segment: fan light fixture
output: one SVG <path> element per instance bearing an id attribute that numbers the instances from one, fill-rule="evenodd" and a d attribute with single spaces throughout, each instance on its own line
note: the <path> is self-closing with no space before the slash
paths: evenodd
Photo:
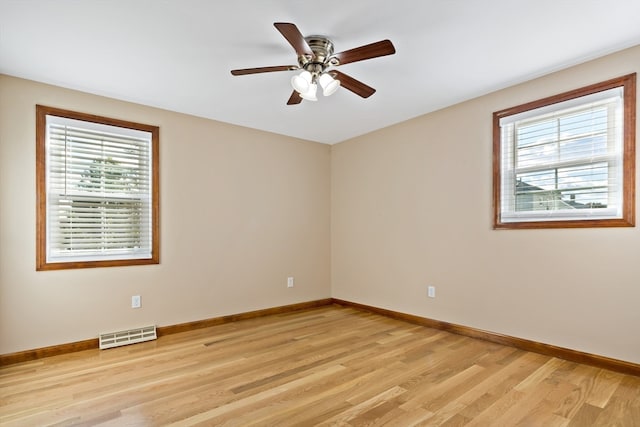
<path id="1" fill-rule="evenodd" d="M 300 97 L 307 100 L 312 101 L 317 101 L 317 95 L 316 97 L 317 89 L 317 84 L 312 82 L 309 86 L 308 90 L 303 93 L 300 93 Z"/>
<path id="2" fill-rule="evenodd" d="M 336 80 L 328 72 L 312 73 L 307 70 L 304 70 L 299 74 L 292 77 L 291 82 L 292 87 L 299 93 L 301 98 L 311 101 L 317 101 L 317 87 L 318 82 L 322 88 L 324 96 L 329 96 L 336 92 L 340 85 L 340 81 Z"/>
<path id="3" fill-rule="evenodd" d="M 291 80 L 292 87 L 301 94 L 305 93 L 309 90 L 312 80 L 312 74 L 306 70 L 297 75 L 293 76 Z"/>
<path id="4" fill-rule="evenodd" d="M 323 92 L 324 96 L 329 96 L 336 92 L 340 85 L 340 81 L 335 79 L 327 73 L 322 73 L 319 78 L 319 82 L 322 88 L 323 88 Z"/>

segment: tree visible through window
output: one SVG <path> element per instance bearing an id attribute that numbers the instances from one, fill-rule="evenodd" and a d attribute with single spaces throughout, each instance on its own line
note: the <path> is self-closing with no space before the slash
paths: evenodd
<path id="1" fill-rule="evenodd" d="M 616 226 L 633 226 L 635 202 L 635 74 L 494 113 L 494 228 L 538 228 Z"/>
<path id="2" fill-rule="evenodd" d="M 158 127 L 150 126 L 45 107 L 37 106 L 37 195 L 38 199 L 37 250 L 36 262 L 38 270 L 159 263 L 158 236 Z"/>

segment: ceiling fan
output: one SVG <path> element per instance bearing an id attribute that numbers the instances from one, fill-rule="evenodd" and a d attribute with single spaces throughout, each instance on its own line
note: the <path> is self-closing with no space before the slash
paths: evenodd
<path id="1" fill-rule="evenodd" d="M 286 104 L 290 105 L 299 104 L 304 99 L 316 102 L 317 84 L 322 87 L 324 96 L 329 96 L 341 86 L 366 99 L 374 93 L 375 89 L 331 67 L 388 55 L 395 54 L 395 49 L 390 40 L 383 40 L 334 54 L 334 44 L 328 37 L 315 35 L 304 37 L 294 23 L 275 22 L 274 26 L 281 33 L 294 49 L 298 57 L 298 65 L 272 66 L 231 70 L 231 74 L 235 76 L 269 72 L 303 70 L 300 74 L 293 75 L 291 82 L 294 90 Z"/>

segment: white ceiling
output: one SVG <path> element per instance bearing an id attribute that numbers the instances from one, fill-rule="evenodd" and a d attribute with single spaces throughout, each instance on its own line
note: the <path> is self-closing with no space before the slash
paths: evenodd
<path id="1" fill-rule="evenodd" d="M 0 0 L 0 73 L 7 74 L 133 102 L 324 143 L 334 143 L 415 117 L 459 102 L 640 43 L 640 0 L 326 0 L 315 2 L 296 0 L 81 0 Z M 397 54 L 340 66 L 341 71 L 377 89 L 374 95 L 365 100 L 342 88 L 330 97 L 287 107 L 292 71 L 233 77 L 229 71 L 236 68 L 297 64 L 295 52 L 274 26 L 273 22 L 294 22 L 304 35 L 319 34 L 331 37 L 338 52 L 388 38 L 396 47 Z"/>

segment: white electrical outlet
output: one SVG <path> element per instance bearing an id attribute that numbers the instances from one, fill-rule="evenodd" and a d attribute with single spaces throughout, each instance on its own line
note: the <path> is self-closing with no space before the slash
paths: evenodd
<path id="1" fill-rule="evenodd" d="M 140 295 L 136 295 L 131 297 L 131 307 L 134 308 L 140 308 L 141 306 L 141 299 Z"/>
<path id="2" fill-rule="evenodd" d="M 431 298 L 435 298 L 435 287 L 433 286 L 428 286 L 428 289 L 427 296 Z"/>
<path id="3" fill-rule="evenodd" d="M 287 280 L 287 287 L 290 288 L 294 287 L 294 277 L 288 277 Z"/>

